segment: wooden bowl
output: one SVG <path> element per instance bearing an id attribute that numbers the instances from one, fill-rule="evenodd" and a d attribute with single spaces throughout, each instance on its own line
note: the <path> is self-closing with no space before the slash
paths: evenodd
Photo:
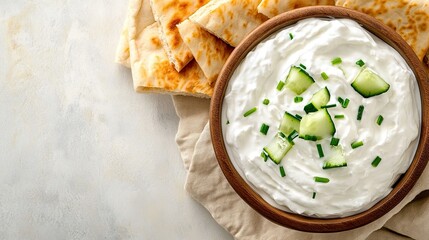
<path id="1" fill-rule="evenodd" d="M 310 232 L 335 232 L 348 230 L 365 225 L 381 217 L 395 207 L 406 195 L 412 188 L 423 171 L 429 159 L 428 137 L 429 125 L 428 113 L 429 109 L 429 79 L 424 67 L 408 44 L 395 32 L 374 18 L 359 12 L 340 7 L 326 6 L 316 6 L 294 10 L 283 14 L 269 20 L 253 31 L 232 53 L 219 76 L 211 102 L 210 117 L 210 126 L 211 136 L 216 157 L 225 176 L 238 195 L 254 209 L 266 218 L 280 225 L 298 230 Z M 411 164 L 407 171 L 388 195 L 368 210 L 348 217 L 330 219 L 312 218 L 279 210 L 268 203 L 247 184 L 234 167 L 227 153 L 222 132 L 221 117 L 223 100 L 229 80 L 236 68 L 245 56 L 259 43 L 267 37 L 279 30 L 295 23 L 300 20 L 313 17 L 322 17 L 345 18 L 354 20 L 398 51 L 408 64 L 414 73 L 418 82 L 421 97 L 422 115 L 421 131 L 418 148 Z"/>

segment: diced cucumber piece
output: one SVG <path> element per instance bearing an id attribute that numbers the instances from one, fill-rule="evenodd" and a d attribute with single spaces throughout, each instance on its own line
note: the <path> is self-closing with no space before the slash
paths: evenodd
<path id="1" fill-rule="evenodd" d="M 328 103 L 330 99 L 330 93 L 326 86 L 313 95 L 310 101 L 317 109 L 321 109 L 320 108 Z"/>
<path id="2" fill-rule="evenodd" d="M 323 164 L 323 169 L 329 169 L 333 168 L 346 167 L 347 165 L 346 158 L 345 160 L 344 155 L 341 146 L 336 146 L 338 147 L 332 147 L 331 154 L 328 159 Z"/>
<path id="3" fill-rule="evenodd" d="M 329 102 L 330 98 L 330 93 L 326 86 L 325 88 L 323 88 L 314 94 L 310 100 L 309 104 L 308 104 L 304 107 L 304 111 L 308 114 L 310 112 L 315 112 L 323 106 L 324 106 Z"/>
<path id="4" fill-rule="evenodd" d="M 390 87 L 390 85 L 374 72 L 367 68 L 365 68 L 358 74 L 354 80 L 351 85 L 356 91 L 364 97 L 367 98 L 382 94 L 388 91 Z"/>
<path id="5" fill-rule="evenodd" d="M 285 86 L 298 95 L 302 94 L 305 91 L 315 82 L 313 78 L 303 69 L 299 67 L 295 66 L 292 66 L 286 78 L 285 85 Z"/>
<path id="6" fill-rule="evenodd" d="M 293 115 L 287 112 L 285 112 L 281 123 L 279 127 L 279 129 L 283 134 L 287 136 L 295 130 L 295 131 L 299 132 L 300 122 L 300 120 Z"/>
<path id="7" fill-rule="evenodd" d="M 322 110 L 305 115 L 302 119 L 300 123 L 300 128 L 299 133 L 300 138 L 305 138 L 305 136 L 315 136 L 319 140 L 329 136 L 333 136 L 335 134 L 336 130 L 334 123 L 327 109 L 320 109 Z"/>
<path id="8" fill-rule="evenodd" d="M 281 132 L 278 132 L 275 136 L 273 140 L 265 147 L 263 149 L 267 154 L 268 156 L 274 163 L 279 164 L 284 157 L 287 153 L 292 147 L 293 143 L 288 141 L 286 136 Z"/>

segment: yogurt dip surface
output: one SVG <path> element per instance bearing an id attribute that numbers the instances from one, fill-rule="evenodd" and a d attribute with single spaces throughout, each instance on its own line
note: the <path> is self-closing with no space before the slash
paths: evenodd
<path id="1" fill-rule="evenodd" d="M 222 129 L 228 153 L 235 167 L 240 174 L 267 202 L 280 209 L 314 217 L 345 217 L 368 209 L 388 194 L 392 189 L 393 184 L 409 167 L 415 152 L 420 127 L 419 92 L 414 74 L 397 51 L 352 20 L 311 18 L 299 22 L 275 33 L 260 43 L 244 58 L 235 71 L 228 84 L 222 108 Z M 330 137 L 315 142 L 297 138 L 293 140 L 295 144 L 278 165 L 269 159 L 265 162 L 261 155 L 262 149 L 269 144 L 277 133 L 285 111 L 302 116 L 306 115 L 303 109 L 314 93 L 324 87 L 328 88 L 331 96 L 329 103 L 337 106 L 328 109 L 336 128 L 334 137 L 339 139 L 348 167 L 322 169 L 323 162 L 331 155 Z M 366 67 L 374 71 L 390 85 L 389 91 L 377 96 L 364 98 L 350 86 L 352 82 L 363 68 L 355 63 L 360 59 L 364 61 Z M 280 92 L 277 88 L 279 81 L 284 81 L 291 67 L 302 64 L 316 82 L 300 95 L 304 101 L 295 102 L 296 93 L 285 87 Z M 350 99 L 347 108 L 343 108 L 338 101 L 338 97 Z M 270 127 L 266 135 L 261 133 L 260 129 L 263 122 Z M 350 144 L 356 141 L 362 141 L 364 145 L 358 148 L 353 149 Z M 378 155 L 382 160 L 376 168 L 370 165 Z M 361 120 L 357 120 L 358 110 L 361 105 L 365 107 Z M 328 183 L 321 183 L 314 180 L 316 176 L 330 179 Z M 316 144 L 323 146 L 324 157 L 319 156 Z M 257 111 L 246 117 L 242 116 L 245 112 L 255 107 Z M 380 126 L 375 122 L 380 114 L 384 119 Z M 343 61 L 339 64 L 332 64 L 332 60 L 339 57 Z M 324 81 L 321 75 L 323 71 L 330 77 Z M 280 166 L 284 168 L 285 176 L 281 177 Z M 263 99 L 269 99 L 269 105 L 263 104 Z M 334 118 L 335 115 L 344 115 L 344 118 Z"/>

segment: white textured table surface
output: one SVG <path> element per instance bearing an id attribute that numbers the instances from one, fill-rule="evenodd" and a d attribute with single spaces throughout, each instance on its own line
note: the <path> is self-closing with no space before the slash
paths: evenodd
<path id="1" fill-rule="evenodd" d="M 188 196 L 183 187 L 186 175 L 174 139 L 178 122 L 170 97 L 158 95 L 140 95 L 133 92 L 130 71 L 112 62 L 128 3 L 126 0 L 37 0 L 32 1 L 16 0 L 0 0 L 0 239 L 231 239 L 227 232 L 218 226 L 207 211 Z"/>

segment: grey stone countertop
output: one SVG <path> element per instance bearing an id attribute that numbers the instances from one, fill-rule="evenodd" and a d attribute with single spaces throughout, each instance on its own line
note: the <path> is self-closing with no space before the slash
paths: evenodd
<path id="1" fill-rule="evenodd" d="M 0 0 L 0 239 L 231 239 L 230 235 L 213 220 L 208 212 L 185 192 L 184 185 L 186 174 L 174 138 L 177 130 L 178 120 L 170 97 L 165 95 L 141 95 L 133 91 L 130 71 L 114 62 L 114 56 L 128 4 L 126 0 L 36 0 Z"/>

